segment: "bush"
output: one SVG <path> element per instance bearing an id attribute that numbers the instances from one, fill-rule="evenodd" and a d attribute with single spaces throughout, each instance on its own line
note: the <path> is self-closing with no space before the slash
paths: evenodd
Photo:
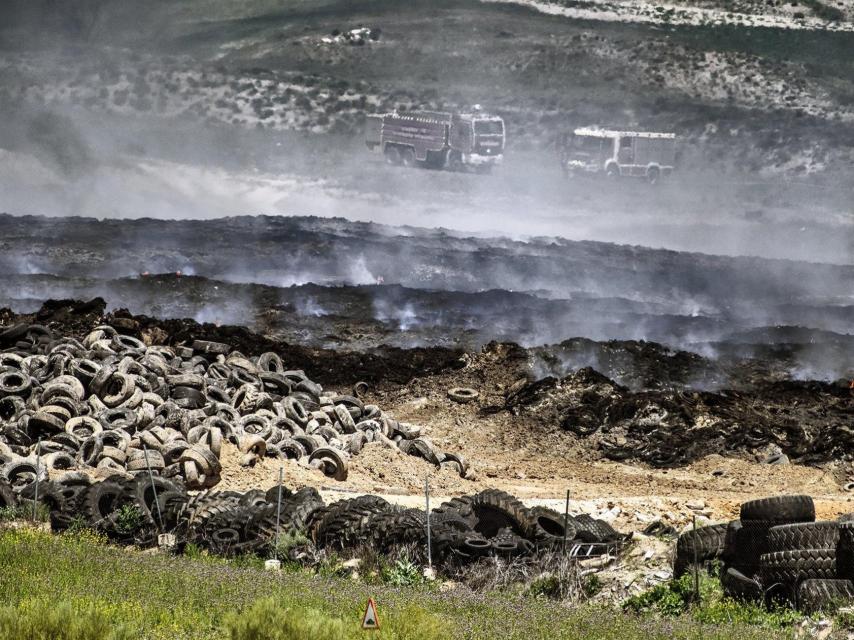
<path id="1" fill-rule="evenodd" d="M 693 589 L 693 578 L 692 574 L 686 574 L 678 579 L 656 586 L 642 593 L 628 599 L 623 606 L 625 610 L 637 613 L 656 613 L 668 616 L 675 616 L 684 613 L 688 608 L 694 596 Z"/>
<path id="2" fill-rule="evenodd" d="M 0 508 L 0 522 L 27 521 L 32 523 L 33 517 L 33 500 L 22 500 L 19 504 Z M 36 507 L 36 522 L 48 522 L 50 514 L 50 509 L 46 504 L 39 502 Z"/>
<path id="3" fill-rule="evenodd" d="M 293 530 L 289 530 L 281 533 L 278 543 L 275 547 L 274 551 L 277 558 L 286 560 L 290 558 L 292 553 L 300 548 L 310 544 L 309 539 L 301 532 Z"/>
<path id="4" fill-rule="evenodd" d="M 139 636 L 123 626 L 114 626 L 107 614 L 93 606 L 81 611 L 75 611 L 69 603 L 37 602 L 22 603 L 19 607 L 0 607 L 0 637 L 4 640 L 131 640 Z"/>
<path id="5" fill-rule="evenodd" d="M 115 527 L 118 533 L 124 535 L 129 535 L 135 533 L 141 526 L 143 522 L 142 512 L 134 505 L 123 505 L 118 511 L 116 516 Z"/>
<path id="6" fill-rule="evenodd" d="M 353 636 L 342 621 L 334 619 L 312 609 L 303 609 L 298 612 L 282 608 L 272 597 L 255 602 L 251 608 L 240 614 L 230 614 L 226 620 L 226 626 L 231 640 L 342 640 Z"/>
<path id="7" fill-rule="evenodd" d="M 598 576 L 594 574 L 591 574 L 581 579 L 581 586 L 582 592 L 586 598 L 591 598 L 597 594 L 602 590 L 602 583 Z"/>
<path id="8" fill-rule="evenodd" d="M 106 545 L 110 542 L 106 535 L 91 528 L 83 521 L 75 519 L 70 527 L 61 534 L 62 538 L 71 542 L 84 545 Z"/>
<path id="9" fill-rule="evenodd" d="M 399 559 L 393 564 L 383 568 L 381 574 L 383 583 L 394 586 L 411 586 L 423 583 L 424 578 L 418 566 L 408 558 L 404 557 Z"/>
<path id="10" fill-rule="evenodd" d="M 724 596 L 719 580 L 703 572 L 700 581 L 700 600 L 695 602 L 693 575 L 687 574 L 675 580 L 662 584 L 629 599 L 623 605 L 624 610 L 642 614 L 655 614 L 668 617 L 675 617 L 686 613 L 699 623 L 716 625 L 736 623 L 772 629 L 777 629 L 789 626 L 803 618 L 795 610 L 781 608 L 767 609 L 754 603 L 743 603 Z"/>
<path id="11" fill-rule="evenodd" d="M 543 574 L 533 580 L 528 588 L 528 594 L 533 597 L 544 597 L 557 600 L 563 599 L 565 595 L 565 591 L 562 582 L 558 576 L 551 574 Z"/>

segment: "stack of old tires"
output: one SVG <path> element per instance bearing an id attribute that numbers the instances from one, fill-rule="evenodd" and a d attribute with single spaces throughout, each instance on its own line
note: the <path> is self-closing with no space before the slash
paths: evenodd
<path id="1" fill-rule="evenodd" d="M 566 529 L 564 515 L 543 507 L 528 508 L 511 494 L 495 489 L 489 489 L 477 494 L 451 499 L 430 511 L 430 540 L 433 559 L 439 561 L 452 558 L 463 562 L 489 555 L 510 557 L 531 554 L 538 550 L 551 548 L 564 543 L 564 531 L 569 545 L 618 542 L 625 538 L 605 522 L 586 515 L 569 516 Z M 311 537 L 320 547 L 343 548 L 367 544 L 383 552 L 402 545 L 410 546 L 417 552 L 427 550 L 427 513 L 422 510 L 395 506 L 376 496 L 362 496 L 323 507 L 313 514 L 308 527 Z"/>
<path id="2" fill-rule="evenodd" d="M 116 475 L 120 480 L 150 470 L 197 490 L 215 487 L 221 479 L 223 442 L 231 442 L 240 450 L 242 466 L 251 466 L 264 457 L 297 460 L 339 481 L 347 478 L 349 458 L 359 453 L 367 443 L 377 442 L 465 476 L 468 466 L 461 456 L 439 450 L 415 425 L 399 422 L 359 397 L 363 385 L 352 396 L 325 390 L 300 370 L 288 370 L 280 357 L 272 351 L 250 358 L 222 343 L 198 340 L 184 346 L 151 346 L 108 325 L 96 327 L 81 341 L 69 337 L 55 338 L 47 328 L 35 325 L 16 327 L 0 333 L 0 473 L 18 490 L 33 482 L 37 472 L 95 468 L 101 477 Z"/>
<path id="3" fill-rule="evenodd" d="M 185 542 L 192 543 L 217 555 L 228 556 L 251 554 L 261 555 L 269 552 L 275 541 L 277 522 L 277 509 L 279 508 L 278 526 L 281 533 L 302 532 L 307 527 L 306 523 L 313 513 L 324 505 L 318 492 L 312 488 L 306 488 L 294 493 L 286 489 L 282 491 L 281 506 L 278 501 L 278 486 L 267 491 L 253 490 L 244 493 L 233 491 L 205 492 L 192 497 L 187 504 L 185 517 L 178 530 L 179 545 Z"/>
<path id="4" fill-rule="evenodd" d="M 854 598 L 854 526 L 844 521 L 815 521 L 815 508 L 812 498 L 802 495 L 784 495 L 754 500 L 741 504 L 740 519 L 726 524 L 703 527 L 683 534 L 678 540 L 673 574 L 678 577 L 686 572 L 695 561 L 702 564 L 720 560 L 721 580 L 725 594 L 736 599 L 770 603 L 786 603 L 808 612 L 829 608 Z"/>
<path id="5" fill-rule="evenodd" d="M 157 475 L 139 474 L 132 477 L 93 482 L 86 474 L 71 472 L 56 479 L 39 483 L 38 500 L 49 508 L 52 529 L 60 531 L 70 528 L 94 529 L 118 543 L 152 547 L 159 533 L 175 533 L 179 550 L 189 543 L 218 555 L 267 554 L 274 544 L 276 532 L 300 534 L 308 545 L 338 551 L 368 546 L 382 553 L 404 546 L 414 553 L 426 555 L 428 514 L 423 510 L 392 505 L 382 497 L 367 495 L 325 504 L 316 489 L 306 487 L 294 492 L 285 487 L 243 492 L 206 490 L 191 495 L 182 483 Z M 625 537 L 603 521 L 583 514 L 567 517 L 544 507 L 527 508 L 511 494 L 490 488 L 479 493 L 450 500 L 429 512 L 431 557 L 438 564 L 452 560 L 462 564 L 486 556 L 514 557 L 547 550 L 568 543 L 569 548 L 584 544 L 593 555 L 609 552 L 607 544 L 595 549 L 589 545 L 621 542 Z M 0 507 L 30 504 L 35 497 L 35 482 L 16 493 L 8 482 L 0 479 Z"/>
<path id="6" fill-rule="evenodd" d="M 26 485 L 22 491 L 16 492 L 7 480 L 0 480 L 0 506 L 31 505 L 34 499 L 48 508 L 51 527 L 54 531 L 62 531 L 72 527 L 93 529 L 118 542 L 143 546 L 155 543 L 157 532 L 175 530 L 183 516 L 189 498 L 182 485 L 157 475 L 150 477 L 145 475 L 95 482 L 85 474 L 71 471 L 56 479 L 39 483 L 37 493 L 35 483 Z"/>

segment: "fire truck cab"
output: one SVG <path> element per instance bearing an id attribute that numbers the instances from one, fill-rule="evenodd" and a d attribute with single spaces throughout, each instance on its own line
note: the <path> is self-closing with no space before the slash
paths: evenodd
<path id="1" fill-rule="evenodd" d="M 628 176 L 645 178 L 648 182 L 655 184 L 664 176 L 670 175 L 674 169 L 676 140 L 675 134 L 668 133 L 625 131 L 591 128 L 579 128 L 566 138 L 562 146 L 561 165 L 565 176 L 570 177 L 581 173 L 606 175 L 610 177 Z"/>

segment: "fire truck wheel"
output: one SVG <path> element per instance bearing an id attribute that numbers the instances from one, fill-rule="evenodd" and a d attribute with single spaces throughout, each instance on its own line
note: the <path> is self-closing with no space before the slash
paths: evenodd
<path id="1" fill-rule="evenodd" d="M 618 166 L 615 164 L 609 164 L 606 169 L 606 173 L 607 177 L 612 178 L 617 178 L 621 175 Z"/>
<path id="2" fill-rule="evenodd" d="M 387 145 L 384 150 L 385 159 L 387 163 L 392 165 L 396 165 L 400 164 L 401 160 L 400 153 L 397 147 L 389 145 Z"/>
<path id="3" fill-rule="evenodd" d="M 414 150 L 411 148 L 405 148 L 400 152 L 401 160 L 402 164 L 407 167 L 411 167 L 415 166 L 416 162 L 416 158 Z"/>
<path id="4" fill-rule="evenodd" d="M 652 185 L 654 185 L 658 183 L 660 176 L 660 170 L 656 167 L 650 167 L 647 172 L 647 182 Z"/>
<path id="5" fill-rule="evenodd" d="M 446 165 L 449 171 L 460 172 L 464 170 L 464 166 L 462 162 L 462 158 L 459 152 L 451 151 L 448 156 Z"/>

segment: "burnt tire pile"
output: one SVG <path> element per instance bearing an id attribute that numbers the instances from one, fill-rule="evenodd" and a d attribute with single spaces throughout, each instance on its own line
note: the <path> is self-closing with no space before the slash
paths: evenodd
<path id="1" fill-rule="evenodd" d="M 619 543 L 625 537 L 605 522 L 586 515 L 570 516 L 565 529 L 564 515 L 543 507 L 528 508 L 512 495 L 496 489 L 488 489 L 477 494 L 455 498 L 430 511 L 430 547 L 434 561 L 455 560 L 464 562 L 488 555 L 515 556 L 526 555 L 561 545 L 564 540 L 564 531 L 569 545 L 597 543 Z M 411 545 L 418 551 L 427 549 L 427 518 L 425 510 L 400 508 L 372 495 L 336 503 L 314 514 L 308 527 L 311 537 L 321 548 L 344 548 L 367 543 L 383 552 L 400 545 Z"/>
<path id="2" fill-rule="evenodd" d="M 264 456 L 299 460 L 339 481 L 347 477 L 349 459 L 370 442 L 379 442 L 465 475 L 468 463 L 460 456 L 440 451 L 415 426 L 394 420 L 375 405 L 367 404 L 354 395 L 339 395 L 322 389 L 300 370 L 287 370 L 278 354 L 269 352 L 250 359 L 222 343 L 196 340 L 189 346 L 148 346 L 139 339 L 118 333 L 112 326 L 99 326 L 80 341 L 70 338 L 55 339 L 47 328 L 38 325 L 20 326 L 2 331 L 0 343 L 15 345 L 0 353 L 0 471 L 16 488 L 32 482 L 38 470 L 97 468 L 102 476 L 143 473 L 149 468 L 163 477 L 179 480 L 189 490 L 212 488 L 220 481 L 222 443 L 227 440 L 240 448 L 243 466 L 251 466 Z"/>
<path id="3" fill-rule="evenodd" d="M 854 601 L 854 521 L 816 521 L 814 502 L 809 496 L 785 495 L 744 502 L 741 507 L 740 519 L 724 524 L 703 527 L 682 534 L 678 540 L 674 565 L 674 577 L 680 577 L 696 563 L 707 565 L 715 561 L 720 562 L 721 580 L 725 594 L 738 600 L 771 603 L 787 603 L 808 613 L 829 609 Z"/>
<path id="4" fill-rule="evenodd" d="M 850 428 L 851 395 L 848 385 L 810 381 L 785 381 L 762 383 L 753 391 L 722 390 L 718 392 L 658 389 L 632 391 L 590 368 L 583 368 L 561 379 L 549 377 L 511 387 L 506 396 L 504 408 L 516 413 L 528 414 L 586 440 L 598 449 L 604 457 L 616 461 L 641 461 L 657 468 L 671 468 L 686 465 L 711 454 L 728 455 L 735 453 L 757 456 L 769 463 L 782 463 L 788 460 L 804 464 L 851 459 L 852 451 Z M 768 456 L 769 447 L 785 454 Z M 659 358 L 648 365 L 659 364 L 667 359 Z M 657 376 L 645 375 L 644 380 L 654 380 Z"/>
<path id="5" fill-rule="evenodd" d="M 148 474 L 92 482 L 86 474 L 71 472 L 56 480 L 39 482 L 38 500 L 49 507 L 52 530 L 62 531 L 72 527 L 91 528 L 124 545 L 155 546 L 159 532 L 175 534 L 179 550 L 189 543 L 218 555 L 268 554 L 274 545 L 276 532 L 302 534 L 314 548 L 339 551 L 367 546 L 384 553 L 406 545 L 416 554 L 427 554 L 427 512 L 393 505 L 381 497 L 366 495 L 325 505 L 317 491 L 307 486 L 295 492 L 275 486 L 266 491 L 201 491 L 191 496 L 180 482 Z M 527 508 L 512 495 L 491 488 L 475 495 L 455 498 L 430 511 L 430 545 L 433 561 L 463 563 L 491 555 L 506 557 L 528 555 L 562 545 L 565 531 L 569 544 L 620 543 L 625 537 L 603 521 L 584 515 L 570 516 L 564 529 L 564 516 L 544 507 Z M 0 478 L 0 506 L 12 506 L 35 498 L 35 482 L 16 492 L 8 481 Z"/>

